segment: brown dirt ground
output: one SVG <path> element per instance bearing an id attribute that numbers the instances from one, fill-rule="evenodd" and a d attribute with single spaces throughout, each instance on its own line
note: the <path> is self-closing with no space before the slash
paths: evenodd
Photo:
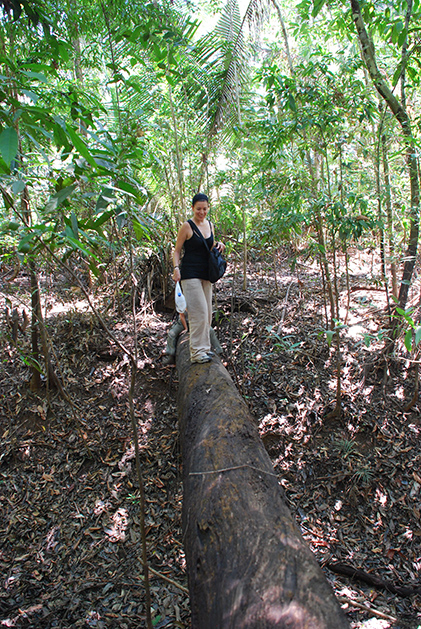
<path id="1" fill-rule="evenodd" d="M 341 417 L 329 415 L 335 406 L 336 356 L 326 343 L 321 280 L 315 265 L 298 265 L 292 273 L 285 251 L 280 253 L 275 283 L 274 269 L 263 259 L 251 261 L 247 290 L 233 267 L 217 288 L 217 327 L 224 351 L 223 361 L 249 405 L 302 532 L 356 629 L 416 628 L 421 626 L 421 594 L 404 597 L 333 572 L 328 565 L 341 562 L 399 586 L 420 585 L 421 551 L 421 459 L 419 403 L 404 412 L 414 390 L 415 367 L 401 343 L 387 361 L 380 354 L 384 343 L 377 332 L 386 326 L 385 293 L 378 289 L 377 261 L 365 252 L 353 255 L 351 299 L 347 327 L 342 330 L 342 394 Z M 68 402 L 44 385 L 36 395 L 28 389 L 29 373 L 24 361 L 29 349 L 29 332 L 19 333 L 14 344 L 4 317 L 1 324 L 0 413 L 1 448 L 0 453 L 0 627 L 38 627 L 43 629 L 85 627 L 132 629 L 146 626 L 139 520 L 139 501 L 128 399 L 131 366 L 120 349 L 105 334 L 78 291 L 43 281 L 43 308 L 54 354 L 53 361 L 69 398 Z M 154 627 L 189 627 L 189 608 L 180 518 L 182 496 L 177 424 L 175 368 L 163 366 L 161 359 L 172 314 L 157 311 L 143 297 L 135 314 L 140 365 L 135 390 L 135 408 L 147 509 L 146 520 L 149 564 L 155 572 L 150 576 Z M 128 308 L 118 310 L 105 287 L 95 297 L 109 327 L 128 348 L 134 347 L 133 321 Z M 3 304 L 21 309 L 28 304 L 28 279 L 21 275 L 13 285 L 3 285 Z M 347 299 L 344 287 L 341 293 L 341 314 L 345 318 Z M 419 308 L 418 286 L 411 294 L 411 301 Z"/>

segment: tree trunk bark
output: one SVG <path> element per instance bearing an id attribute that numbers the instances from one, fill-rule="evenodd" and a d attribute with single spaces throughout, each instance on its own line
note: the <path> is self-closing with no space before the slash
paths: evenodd
<path id="1" fill-rule="evenodd" d="M 294 76 L 295 73 L 289 46 L 288 35 L 285 24 L 283 19 L 282 12 L 281 8 L 277 0 L 272 0 L 272 4 L 273 4 L 277 12 L 279 21 L 281 25 L 282 32 L 285 46 L 285 50 L 287 58 L 289 68 L 291 76 Z"/>
<path id="2" fill-rule="evenodd" d="M 392 294 L 396 299 L 398 296 L 398 290 L 396 264 L 396 254 L 394 229 L 393 213 L 391 195 L 391 188 L 389 172 L 389 166 L 387 148 L 386 135 L 383 133 L 381 137 L 381 143 L 382 159 L 384 183 L 385 199 L 387 222 L 388 245 L 390 264 L 392 283 Z"/>
<path id="3" fill-rule="evenodd" d="M 399 102 L 377 66 L 374 47 L 373 43 L 367 32 L 361 12 L 359 0 L 350 0 L 353 19 L 361 46 L 363 59 L 375 87 L 390 109 L 400 124 L 405 145 L 406 160 L 410 184 L 410 210 L 409 214 L 410 224 L 410 231 L 403 272 L 398 298 L 400 307 L 405 310 L 417 254 L 419 230 L 420 183 L 418 173 L 418 161 L 415 140 L 412 133 L 410 118 L 404 105 Z M 395 322 L 395 328 L 399 321 L 396 317 Z"/>
<path id="4" fill-rule="evenodd" d="M 39 334 L 40 303 L 39 294 L 39 287 L 35 267 L 35 262 L 31 258 L 29 262 L 31 290 L 31 311 L 32 315 L 31 320 L 31 371 L 30 390 L 34 392 L 38 391 L 41 385 L 40 370 Z"/>
<path id="5" fill-rule="evenodd" d="M 257 430 L 256 424 L 222 364 L 215 358 L 208 364 L 190 364 L 187 335 L 183 335 L 178 345 L 177 353 L 179 426 L 183 461 L 183 533 L 188 575 L 193 629 L 245 629 L 288 628 L 341 629 L 349 626 L 319 566 L 302 538 L 299 530 L 286 505 L 285 498 Z"/>

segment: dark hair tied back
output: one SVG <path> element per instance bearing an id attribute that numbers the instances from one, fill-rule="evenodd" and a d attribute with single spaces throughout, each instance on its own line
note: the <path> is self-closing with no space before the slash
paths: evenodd
<path id="1" fill-rule="evenodd" d="M 205 201 L 209 203 L 209 199 L 207 195 L 203 193 L 199 193 L 195 194 L 192 200 L 192 206 L 194 206 L 196 202 L 203 201 Z"/>

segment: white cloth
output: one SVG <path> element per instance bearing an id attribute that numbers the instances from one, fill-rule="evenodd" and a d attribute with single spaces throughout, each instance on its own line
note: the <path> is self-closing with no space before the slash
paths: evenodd
<path id="1" fill-rule="evenodd" d="M 192 362 L 205 357 L 211 348 L 210 343 L 210 329 L 212 318 L 212 285 L 209 281 L 196 278 L 181 280 L 184 297 L 185 296 L 189 321 L 190 345 L 190 358 Z"/>

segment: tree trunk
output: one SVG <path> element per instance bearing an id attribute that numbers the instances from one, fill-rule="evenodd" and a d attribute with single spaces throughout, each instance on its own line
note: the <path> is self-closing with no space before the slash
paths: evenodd
<path id="1" fill-rule="evenodd" d="M 78 0 L 70 0 L 69 7 L 69 25 L 72 32 L 72 45 L 74 53 L 74 72 L 78 88 L 83 93 L 86 88 L 84 84 L 84 75 L 82 65 L 82 44 L 79 31 L 78 14 L 79 9 L 78 4 Z M 87 137 L 87 130 L 85 122 L 81 117 L 79 120 L 79 130 L 84 137 Z"/>
<path id="2" fill-rule="evenodd" d="M 396 253 L 394 235 L 394 226 L 391 193 L 391 188 L 389 172 L 389 164 L 388 159 L 386 137 L 383 132 L 381 139 L 382 157 L 385 197 L 385 201 L 387 218 L 388 247 L 392 280 L 392 292 L 394 297 L 398 298 L 398 291 L 396 265 Z"/>
<path id="3" fill-rule="evenodd" d="M 323 268 L 325 276 L 325 282 L 329 300 L 330 308 L 330 329 L 334 329 L 334 319 L 340 318 L 336 310 L 337 297 L 334 293 L 333 283 L 326 254 L 327 249 L 325 239 L 323 221 L 319 208 L 316 211 L 316 220 L 315 226 L 317 231 L 319 250 L 320 263 Z"/>
<path id="4" fill-rule="evenodd" d="M 291 76 L 294 76 L 295 73 L 289 46 L 288 35 L 285 24 L 283 19 L 282 12 L 281 8 L 277 0 L 272 0 L 272 4 L 273 4 L 277 12 L 279 21 L 281 25 L 282 32 L 285 46 L 285 50 L 287 58 L 289 68 Z"/>
<path id="5" fill-rule="evenodd" d="M 40 370 L 39 334 L 40 305 L 38 280 L 37 278 L 34 261 L 30 259 L 29 264 L 31 288 L 31 311 L 32 315 L 31 322 L 31 373 L 30 390 L 34 392 L 38 391 L 41 385 Z"/>
<path id="6" fill-rule="evenodd" d="M 416 259 L 419 233 L 419 215 L 420 193 L 418 170 L 418 164 L 415 140 L 412 133 L 411 122 L 404 104 L 400 103 L 393 93 L 377 66 L 374 47 L 373 43 L 366 30 L 358 0 L 350 0 L 353 19 L 361 46 L 363 59 L 375 87 L 390 109 L 400 124 L 405 144 L 406 161 L 410 183 L 410 231 L 403 272 L 398 298 L 400 308 L 405 309 Z M 397 325 L 398 319 L 395 319 Z"/>
<path id="7" fill-rule="evenodd" d="M 242 215 L 243 237 L 243 282 L 242 287 L 244 291 L 247 289 L 247 269 L 248 259 L 247 236 L 246 212 L 244 204 L 242 205 Z"/>
<path id="8" fill-rule="evenodd" d="M 181 215 L 179 219 L 185 220 L 186 214 L 184 174 L 182 152 L 180 148 L 179 135 L 172 94 L 172 89 L 170 84 L 168 84 L 168 91 L 170 106 L 171 116 L 173 124 L 173 129 L 174 141 L 176 156 L 176 166 L 179 190 L 178 193 L 179 205 L 181 209 Z"/>
<path id="9" fill-rule="evenodd" d="M 217 358 L 206 364 L 190 364 L 186 335 L 179 343 L 177 353 L 179 423 L 183 462 L 183 533 L 188 575 L 193 629 L 309 628 L 340 629 L 349 626 L 319 566 L 302 538 L 299 530 L 286 505 L 283 493 L 261 440 L 255 423 L 226 370 Z"/>

